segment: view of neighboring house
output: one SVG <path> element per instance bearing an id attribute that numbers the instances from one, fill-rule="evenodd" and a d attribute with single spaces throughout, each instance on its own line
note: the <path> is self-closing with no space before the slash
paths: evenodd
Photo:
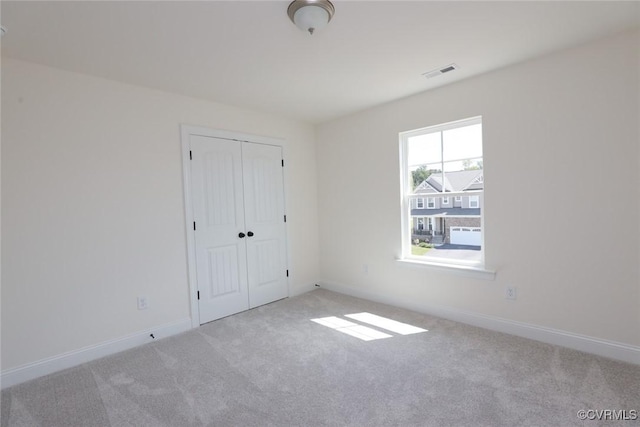
<path id="1" fill-rule="evenodd" d="M 414 195 L 424 195 L 424 197 L 411 197 L 412 239 L 425 240 L 432 243 L 446 243 L 476 246 L 481 246 L 481 218 L 482 200 L 480 196 L 483 189 L 483 170 L 465 170 L 453 172 L 445 172 L 443 181 L 443 174 L 439 172 L 432 173 L 429 177 L 417 186 Z M 469 192 L 469 195 L 447 196 L 451 193 Z"/>

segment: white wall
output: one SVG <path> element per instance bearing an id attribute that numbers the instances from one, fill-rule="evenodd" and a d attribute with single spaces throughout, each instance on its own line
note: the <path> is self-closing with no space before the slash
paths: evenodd
<path id="1" fill-rule="evenodd" d="M 638 346 L 640 342 L 640 219 L 639 80 L 638 33 L 630 33 L 454 84 L 319 126 L 316 137 L 311 126 L 277 117 L 2 58 L 2 371 L 188 318 L 189 314 L 179 123 L 285 138 L 288 142 L 288 223 L 291 242 L 291 282 L 294 294 L 308 289 L 319 277 L 353 291 L 387 296 L 391 300 L 463 310 Z M 394 261 L 400 252 L 398 132 L 469 117 L 483 115 L 485 145 L 486 263 L 498 270 L 496 281 L 475 280 L 445 273 L 403 267 Z M 518 286 L 518 301 L 508 304 L 503 297 L 505 284 Z M 136 296 L 148 295 L 151 309 L 137 311 Z M 626 201 L 612 208 L 606 199 Z M 566 193 L 551 193 L 560 182 Z"/>
<path id="2" fill-rule="evenodd" d="M 287 197 L 290 242 L 292 294 L 309 289 L 318 278 L 318 248 L 315 134 L 312 126 L 281 118 L 4 58 L 2 67 L 2 371 L 188 318 L 189 312 L 181 153 L 179 127 L 182 123 L 287 139 L 287 171 L 289 182 Z M 148 295 L 151 308 L 139 312 L 136 306 L 137 295 Z"/>
<path id="3" fill-rule="evenodd" d="M 392 300 L 418 307 L 443 307 L 636 346 L 640 345 L 639 206 L 639 110 L 640 88 L 639 34 L 634 32 L 571 49 L 407 98 L 321 125 L 317 132 L 318 143 L 321 275 L 326 285 L 357 295 L 386 295 Z M 485 181 L 486 262 L 498 271 L 494 282 L 463 277 L 443 272 L 403 267 L 393 260 L 401 254 L 398 140 L 399 132 L 481 115 L 483 119 Z M 518 301 L 508 303 L 503 296 L 506 284 L 518 286 Z"/>

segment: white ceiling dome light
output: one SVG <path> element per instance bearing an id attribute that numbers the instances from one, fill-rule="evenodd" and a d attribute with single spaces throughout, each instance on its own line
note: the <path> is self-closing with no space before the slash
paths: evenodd
<path id="1" fill-rule="evenodd" d="M 289 6 L 287 12 L 290 19 L 296 26 L 302 30 L 313 34 L 315 30 L 325 27 L 334 15 L 335 9 L 332 3 L 327 0 L 294 0 Z"/>

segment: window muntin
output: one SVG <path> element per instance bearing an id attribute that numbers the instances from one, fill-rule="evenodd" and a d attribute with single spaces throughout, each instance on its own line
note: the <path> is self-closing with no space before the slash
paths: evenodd
<path id="1" fill-rule="evenodd" d="M 422 198 L 417 198 L 416 201 L 416 208 L 419 209 L 423 209 L 424 207 L 424 199 Z"/>
<path id="2" fill-rule="evenodd" d="M 482 266 L 484 262 L 482 203 L 484 187 L 484 176 L 482 150 L 482 128 L 481 117 L 441 125 L 400 134 L 402 155 L 403 191 L 403 258 L 442 264 L 457 264 Z M 434 211 L 427 216 L 430 232 L 425 234 L 424 228 L 418 233 L 413 227 L 418 212 L 411 213 L 411 201 L 428 192 L 426 207 Z M 416 250 L 416 245 L 429 246 L 428 250 Z"/>

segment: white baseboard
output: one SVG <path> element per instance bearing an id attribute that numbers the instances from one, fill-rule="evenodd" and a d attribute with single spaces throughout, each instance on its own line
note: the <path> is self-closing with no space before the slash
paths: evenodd
<path id="1" fill-rule="evenodd" d="M 443 306 L 423 304 L 374 291 L 360 289 L 329 282 L 323 281 L 319 283 L 322 288 L 332 291 L 356 297 L 403 308 L 483 328 L 569 348 L 609 358 L 640 365 L 640 347 L 582 335 L 560 330 L 519 322 L 498 317 L 480 314 Z"/>
<path id="2" fill-rule="evenodd" d="M 187 318 L 178 321 L 131 334 L 126 336 L 51 357 L 4 371 L 0 375 L 1 388 L 5 388 L 72 367 L 154 341 L 149 334 L 153 334 L 156 340 L 180 333 L 191 329 L 191 319 Z"/>
<path id="3" fill-rule="evenodd" d="M 290 287 L 289 292 L 289 297 L 293 297 L 298 296 L 311 291 L 316 288 L 316 284 L 312 283 L 294 287 Z"/>

